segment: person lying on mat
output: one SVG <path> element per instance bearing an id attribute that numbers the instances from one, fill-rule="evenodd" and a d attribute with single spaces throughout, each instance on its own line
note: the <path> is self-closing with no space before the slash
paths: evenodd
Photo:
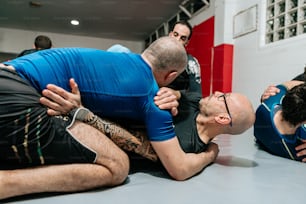
<path id="1" fill-rule="evenodd" d="M 276 86 L 270 85 L 264 92 L 261 98 L 262 102 L 256 111 L 256 120 L 254 126 L 254 135 L 256 139 L 256 143 L 265 150 L 275 155 L 299 161 L 306 162 L 306 86 L 305 82 L 292 80 Z"/>
<path id="2" fill-rule="evenodd" d="M 210 96 L 203 98 L 199 92 L 182 93 L 178 99 L 175 90 L 165 87 L 161 87 L 155 99 L 155 103 L 162 108 L 169 108 L 173 106 L 175 100 L 179 100 L 178 113 L 180 113 L 173 118 L 175 131 L 179 142 L 184 152 L 189 153 L 200 153 L 208 150 L 212 140 L 218 135 L 223 134 L 230 134 L 234 135 L 242 133 L 254 124 L 255 116 L 254 111 L 251 103 L 247 97 L 238 93 L 228 93 L 216 92 Z M 54 85 L 49 85 L 47 90 L 43 92 L 45 96 L 41 100 L 44 105 L 50 108 L 48 113 L 55 115 L 59 113 L 66 113 L 77 107 L 73 104 L 81 104 L 81 98 L 78 94 L 78 85 L 71 79 L 72 90 L 77 94 L 70 93 L 59 87 Z M 117 124 L 113 122 L 113 128 L 119 127 L 123 127 L 138 137 L 139 142 L 144 144 L 139 146 L 135 145 L 135 152 L 147 158 L 155 161 L 157 156 L 150 144 L 145 132 L 140 128 L 135 128 L 135 124 L 128 123 L 124 121 L 119 120 Z M 103 131 L 108 128 L 105 127 L 101 129 Z M 102 125 L 95 125 L 96 128 Z M 125 150 L 131 150 L 131 148 Z"/>
<path id="3" fill-rule="evenodd" d="M 181 144 L 188 143 L 182 146 L 192 146 L 188 148 L 199 148 L 207 146 L 202 154 L 206 159 L 208 164 L 215 160 L 218 152 L 218 146 L 211 142 L 206 145 L 200 140 L 212 140 L 216 135 L 224 133 L 238 134 L 252 125 L 254 121 L 254 114 L 252 106 L 247 99 L 239 94 L 223 94 L 217 91 L 215 94 L 204 99 L 203 98 L 199 104 L 200 96 L 198 100 L 187 102 L 183 102 L 185 97 L 181 97 L 180 113 L 185 116 L 174 121 L 177 128 L 184 128 L 188 127 L 194 133 L 189 136 L 192 138 L 182 138 Z M 66 192 L 86 190 L 93 188 L 94 184 L 97 185 L 97 181 L 93 182 L 90 178 L 97 176 L 99 168 L 91 164 L 75 164 L 71 161 L 72 164 L 60 165 L 55 164 L 47 166 L 43 165 L 28 169 L 0 171 L 0 175 L 3 179 L 0 188 L 5 189 L 2 193 L 2 198 L 25 194 L 41 192 Z M 72 116 L 77 120 L 81 120 L 103 132 L 125 150 L 135 152 L 150 159 L 155 160 L 155 154 L 142 132 L 138 133 L 134 131 L 135 138 L 131 134 L 112 122 L 100 119 L 87 109 L 81 108 L 72 111 L 68 116 Z M 60 100 L 61 107 L 74 105 L 65 99 L 74 98 L 73 94 L 66 95 L 62 88 L 54 93 L 61 93 L 64 98 L 58 97 L 53 93 L 44 91 L 45 94 L 50 97 L 55 101 Z M 161 90 L 162 94 L 157 97 L 157 100 L 161 105 L 166 98 L 172 98 L 171 93 L 167 90 Z M 94 137 L 88 132 L 88 141 L 94 141 L 102 149 L 109 144 L 102 145 L 98 137 Z M 63 138 L 62 143 L 51 142 L 51 148 L 58 150 L 57 145 L 65 147 L 65 143 Z M 87 186 L 80 185 L 81 181 L 86 181 Z M 47 86 L 53 90 L 59 87 Z M 76 85 L 72 90 L 77 93 Z M 66 152 L 61 152 L 60 158 Z M 68 146 L 70 141 L 67 140 L 66 145 Z M 183 132 L 188 136 L 187 131 Z M 199 134 L 195 133 L 198 129 Z M 250 121 L 248 125 L 246 121 Z M 88 131 L 88 129 L 83 130 Z M 69 137 L 64 138 L 69 139 Z"/>

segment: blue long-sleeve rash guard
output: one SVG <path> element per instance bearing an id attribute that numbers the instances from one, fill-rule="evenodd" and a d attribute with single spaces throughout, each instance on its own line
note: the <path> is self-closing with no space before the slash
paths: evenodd
<path id="1" fill-rule="evenodd" d="M 74 78 L 78 85 L 81 95 L 82 104 L 93 112 L 101 117 L 122 118 L 143 121 L 147 129 L 149 140 L 154 141 L 161 141 L 169 139 L 175 136 L 172 117 L 169 111 L 161 110 L 155 105 L 153 99 L 158 90 L 158 86 L 155 80 L 151 69 L 139 54 L 127 53 L 113 53 L 95 49 L 87 48 L 55 48 L 41 51 L 21 57 L 3 63 L 14 67 L 19 75 L 30 82 L 39 92 L 46 88 L 46 84 L 55 84 L 70 92 L 69 79 Z"/>

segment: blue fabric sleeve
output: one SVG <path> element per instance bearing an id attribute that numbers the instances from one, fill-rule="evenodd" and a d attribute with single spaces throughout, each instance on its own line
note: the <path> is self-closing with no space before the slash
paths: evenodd
<path id="1" fill-rule="evenodd" d="M 170 111 L 163 110 L 159 109 L 154 103 L 147 111 L 147 114 L 145 120 L 145 121 L 147 128 L 148 136 L 150 141 L 162 141 L 170 139 L 176 136 L 175 135 L 173 120 Z"/>

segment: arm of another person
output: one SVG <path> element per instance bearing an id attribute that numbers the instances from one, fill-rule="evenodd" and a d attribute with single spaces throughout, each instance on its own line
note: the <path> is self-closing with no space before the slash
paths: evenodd
<path id="1" fill-rule="evenodd" d="M 269 85 L 265 90 L 261 96 L 261 102 L 262 102 L 267 99 L 271 96 L 272 96 L 276 95 L 280 90 L 275 86 L 277 85 Z M 287 89 L 290 89 L 297 85 L 302 84 L 300 83 L 305 83 L 302 81 L 293 80 L 291 81 L 287 81 L 283 83 L 281 83 L 287 87 Z"/>
<path id="2" fill-rule="evenodd" d="M 168 111 L 161 110 L 156 107 L 155 104 L 151 104 L 149 109 L 146 112 L 146 117 L 145 122 L 149 138 L 154 149 L 163 165 L 171 177 L 176 180 L 184 180 L 189 178 L 200 172 L 205 167 L 209 164 L 213 162 L 218 154 L 218 146 L 214 145 L 207 151 L 199 153 L 188 153 L 184 152 L 180 145 L 178 138 L 174 134 L 174 130 L 173 121 L 171 116 Z"/>
<path id="3" fill-rule="evenodd" d="M 174 179 L 179 180 L 184 180 L 196 174 L 208 165 L 214 161 L 217 156 L 219 151 L 218 147 L 215 143 L 211 142 L 208 147 L 207 151 L 198 154 L 190 153 L 185 153 L 179 145 L 177 136 L 175 138 L 162 142 L 151 142 L 161 161 L 169 173 Z M 159 91 L 157 95 L 154 99 L 159 108 L 164 109 L 170 109 L 172 98 L 179 101 L 182 96 L 180 92 L 167 87 L 162 87 Z M 176 93 L 179 92 L 179 94 Z"/>
<path id="4" fill-rule="evenodd" d="M 292 80 L 293 81 L 288 81 L 281 83 L 285 86 L 287 86 L 285 87 L 289 90 L 296 86 L 301 84 L 305 82 L 302 81 Z"/>
<path id="5" fill-rule="evenodd" d="M 185 180 L 195 175 L 204 169 L 204 168 L 215 160 L 219 152 L 218 145 L 214 143 L 210 143 L 209 147 L 208 147 L 207 151 L 196 154 L 194 153 L 185 153 L 180 146 L 177 137 L 164 141 L 160 142 L 151 142 L 154 149 L 162 163 L 171 177 L 176 180 Z"/>

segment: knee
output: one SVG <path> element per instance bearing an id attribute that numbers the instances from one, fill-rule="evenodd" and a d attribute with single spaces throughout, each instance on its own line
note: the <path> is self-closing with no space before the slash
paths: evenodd
<path id="1" fill-rule="evenodd" d="M 129 159 L 126 153 L 122 152 L 122 153 L 116 155 L 116 160 L 115 158 L 110 166 L 110 170 L 112 175 L 112 178 L 111 185 L 118 185 L 123 183 L 126 179 L 128 175 L 130 167 L 130 164 Z"/>

